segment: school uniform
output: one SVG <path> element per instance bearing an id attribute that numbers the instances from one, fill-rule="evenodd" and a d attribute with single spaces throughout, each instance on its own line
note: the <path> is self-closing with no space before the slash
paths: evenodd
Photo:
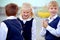
<path id="1" fill-rule="evenodd" d="M 8 18 L 1 23 L 0 32 L 0 40 L 23 40 L 23 39 L 21 31 L 21 25 L 18 21 L 16 17 L 12 16 L 8 16 L 10 17 L 6 17 Z"/>
<path id="2" fill-rule="evenodd" d="M 23 20 L 21 16 L 17 19 L 21 22 L 21 24 L 23 29 L 23 33 L 22 34 L 25 40 L 36 40 L 36 22 L 34 18 L 30 18 L 26 20 Z"/>
<path id="3" fill-rule="evenodd" d="M 47 28 L 42 27 L 41 33 L 40 31 L 41 36 L 45 36 L 45 40 L 60 40 L 60 17 L 57 15 L 56 15 L 50 19 L 50 17 L 48 18 L 49 22 L 48 20 L 48 24 Z"/>

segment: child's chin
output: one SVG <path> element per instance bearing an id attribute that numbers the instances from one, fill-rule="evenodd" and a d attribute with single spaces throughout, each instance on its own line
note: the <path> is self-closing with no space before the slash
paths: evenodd
<path id="1" fill-rule="evenodd" d="M 55 16 L 57 14 L 52 14 L 50 15 Z"/>
<path id="2" fill-rule="evenodd" d="M 25 19 L 28 19 L 28 17 L 25 17 Z"/>

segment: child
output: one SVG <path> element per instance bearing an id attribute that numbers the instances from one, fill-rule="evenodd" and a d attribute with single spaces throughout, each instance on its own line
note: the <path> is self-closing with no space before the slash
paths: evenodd
<path id="1" fill-rule="evenodd" d="M 60 40 L 60 17 L 57 15 L 58 11 L 58 5 L 56 1 L 51 1 L 48 6 L 48 9 L 50 13 L 50 17 L 46 20 L 43 21 L 43 26 L 41 32 L 41 36 L 45 36 L 45 40 Z"/>
<path id="2" fill-rule="evenodd" d="M 22 24 L 23 32 L 22 34 L 25 40 L 36 40 L 36 26 L 35 22 L 36 24 L 34 17 L 33 19 L 33 14 L 31 5 L 28 3 L 23 3 L 21 10 L 21 14 L 18 19 L 21 23 Z"/>
<path id="3" fill-rule="evenodd" d="M 18 11 L 18 6 L 16 4 L 13 3 L 6 5 L 5 9 L 7 17 L 8 18 L 1 23 L 0 32 L 0 40 L 23 40 L 23 38 L 21 34 L 21 25 L 18 21 L 16 17 L 16 15 Z"/>

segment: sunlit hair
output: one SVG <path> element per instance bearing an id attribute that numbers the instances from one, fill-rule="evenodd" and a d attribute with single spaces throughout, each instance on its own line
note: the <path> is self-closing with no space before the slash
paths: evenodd
<path id="1" fill-rule="evenodd" d="M 49 2 L 48 7 L 58 7 L 58 3 L 55 1 L 50 1 L 50 4 Z"/>

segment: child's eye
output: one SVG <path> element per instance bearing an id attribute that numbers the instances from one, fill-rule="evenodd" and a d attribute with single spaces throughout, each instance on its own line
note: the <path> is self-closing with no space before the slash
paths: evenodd
<path id="1" fill-rule="evenodd" d="M 53 9 L 52 7 L 51 10 Z"/>
<path id="2" fill-rule="evenodd" d="M 53 8 L 56 10 L 58 8 Z"/>
<path id="3" fill-rule="evenodd" d="M 27 13 L 29 13 L 28 11 Z"/>
<path id="4" fill-rule="evenodd" d="M 23 13 L 25 13 L 24 11 Z"/>

